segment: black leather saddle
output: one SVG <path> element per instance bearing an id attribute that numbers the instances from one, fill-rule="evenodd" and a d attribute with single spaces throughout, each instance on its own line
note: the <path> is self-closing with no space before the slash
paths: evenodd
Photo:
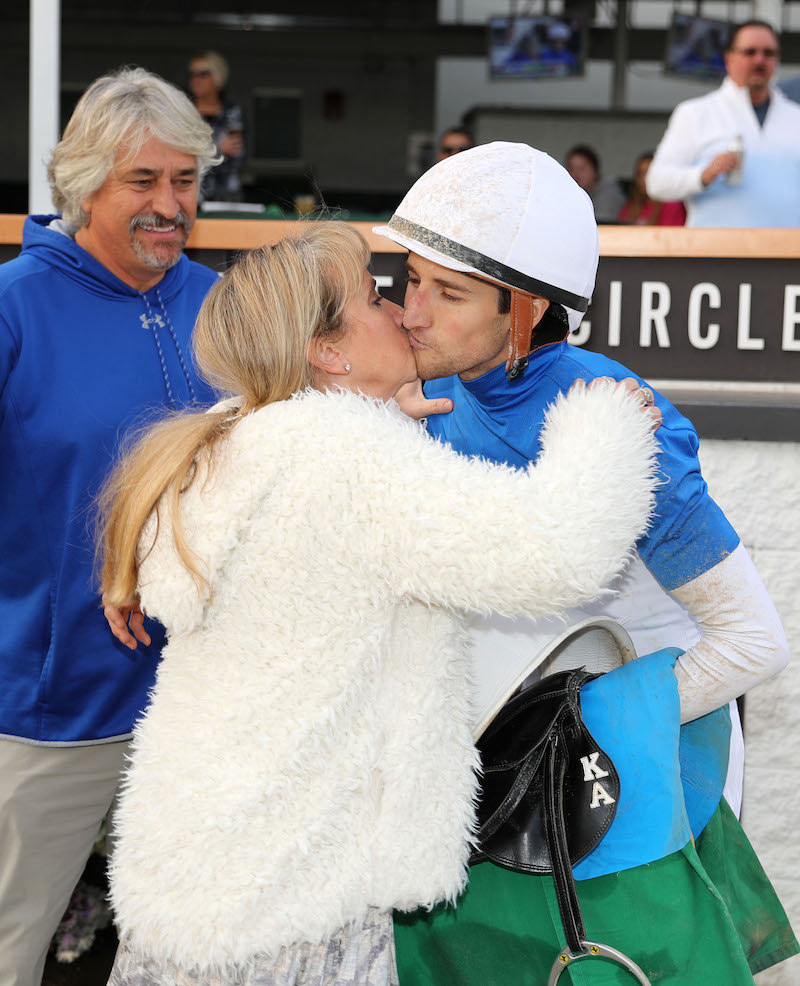
<path id="1" fill-rule="evenodd" d="M 599 845 L 614 819 L 620 794 L 620 780 L 613 763 L 595 741 L 581 718 L 580 687 L 599 676 L 579 668 L 550 675 L 508 700 L 477 742 L 483 765 L 482 791 L 478 811 L 478 847 L 470 860 L 471 864 L 487 860 L 516 871 L 540 874 L 553 873 L 558 905 L 568 944 L 554 963 L 547 985 L 554 984 L 568 965 L 589 958 L 604 958 L 621 964 L 644 986 L 651 984 L 636 962 L 609 946 L 587 940 L 571 868 Z"/>

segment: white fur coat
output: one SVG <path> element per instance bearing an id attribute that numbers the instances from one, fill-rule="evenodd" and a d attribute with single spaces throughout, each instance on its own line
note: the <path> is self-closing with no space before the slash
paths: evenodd
<path id="1" fill-rule="evenodd" d="M 591 599 L 619 571 L 651 508 L 656 445 L 645 417 L 623 394 L 599 388 L 564 398 L 549 412 L 539 464 L 523 472 L 457 456 L 428 437 L 396 407 L 341 393 L 306 393 L 240 419 L 221 446 L 212 476 L 199 475 L 182 498 L 182 516 L 190 546 L 203 561 L 211 591 L 202 594 L 175 554 L 168 518 L 162 516 L 156 543 L 142 565 L 140 592 L 144 609 L 164 622 L 170 635 L 149 707 L 135 729 L 133 752 L 116 821 L 118 838 L 112 873 L 112 896 L 119 926 L 145 953 L 190 967 L 228 968 L 297 941 L 319 941 L 364 914 L 367 906 L 407 909 L 455 898 L 463 886 L 474 813 L 476 755 L 471 741 L 468 676 L 459 612 L 489 610 L 540 617 Z"/>

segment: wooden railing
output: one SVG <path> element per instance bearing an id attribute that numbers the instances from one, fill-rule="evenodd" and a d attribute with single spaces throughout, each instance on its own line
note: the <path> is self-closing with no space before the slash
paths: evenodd
<path id="1" fill-rule="evenodd" d="M 599 231 L 601 257 L 700 257 L 785 259 L 800 258 L 800 229 L 691 229 L 671 227 L 602 226 Z M 235 250 L 252 248 L 263 244 L 276 242 L 297 226 L 294 222 L 238 219 L 199 219 L 193 229 L 187 245 L 194 249 Z M 21 243 L 24 216 L 0 214 L 0 244 L 11 245 Z M 357 222 L 351 224 L 365 235 L 374 253 L 402 252 L 402 248 L 385 238 L 372 233 L 373 223 Z"/>

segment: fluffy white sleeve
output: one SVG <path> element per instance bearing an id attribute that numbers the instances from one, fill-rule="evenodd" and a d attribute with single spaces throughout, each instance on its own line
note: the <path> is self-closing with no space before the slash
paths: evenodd
<path id="1" fill-rule="evenodd" d="M 707 572 L 670 593 L 687 608 L 697 623 L 702 639 L 680 657 L 675 670 L 678 678 L 682 721 L 688 722 L 718 708 L 781 671 L 789 660 L 788 644 L 777 612 L 744 546 L 740 544 L 731 554 Z"/>
<path id="2" fill-rule="evenodd" d="M 508 615 L 546 616 L 593 599 L 621 569 L 635 540 L 646 528 L 654 502 L 657 444 L 648 418 L 626 393 L 606 385 L 575 391 L 559 398 L 547 413 L 540 459 L 523 471 L 463 457 L 432 441 L 387 441 L 381 468 L 386 481 L 385 515 L 393 519 L 379 531 L 383 578 L 390 580 L 393 590 L 426 602 L 479 612 L 495 611 Z"/>

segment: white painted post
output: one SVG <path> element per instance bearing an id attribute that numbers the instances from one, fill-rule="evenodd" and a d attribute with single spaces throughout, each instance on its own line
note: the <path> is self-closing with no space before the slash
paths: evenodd
<path id="1" fill-rule="evenodd" d="M 30 0 L 29 71 L 29 164 L 28 169 L 29 187 L 28 204 L 30 214 L 54 212 L 46 172 L 46 162 L 59 137 L 60 57 L 60 0 Z"/>

